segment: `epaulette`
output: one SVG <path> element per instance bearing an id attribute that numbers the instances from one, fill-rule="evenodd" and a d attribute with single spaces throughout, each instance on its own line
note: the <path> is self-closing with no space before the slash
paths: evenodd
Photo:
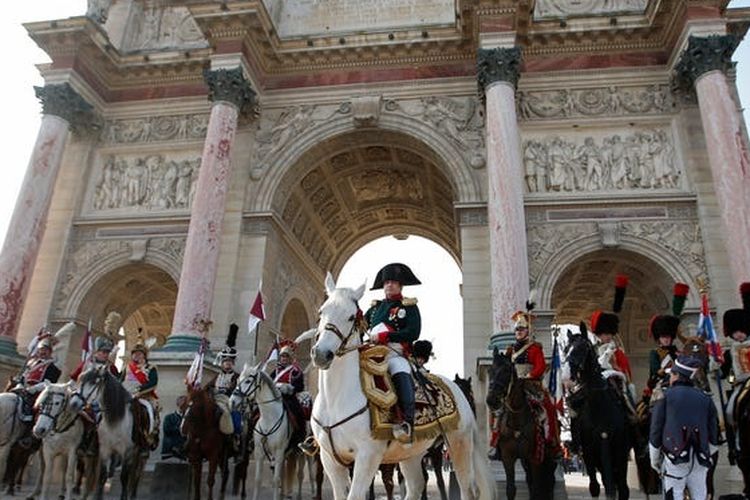
<path id="1" fill-rule="evenodd" d="M 407 306 L 416 306 L 418 301 L 417 298 L 412 298 L 404 297 L 401 302 L 402 302 L 402 305 Z"/>
<path id="2" fill-rule="evenodd" d="M 370 307 L 374 307 L 378 305 L 383 301 L 375 299 L 373 300 L 372 301 Z"/>

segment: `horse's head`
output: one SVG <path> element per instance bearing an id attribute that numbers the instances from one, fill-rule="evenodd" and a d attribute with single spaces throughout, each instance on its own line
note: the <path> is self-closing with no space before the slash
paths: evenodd
<path id="1" fill-rule="evenodd" d="M 700 360 L 703 366 L 707 367 L 709 363 L 709 352 L 707 344 L 704 338 L 697 336 L 690 336 L 685 339 L 683 344 L 682 351 L 683 353 L 696 358 Z"/>
<path id="2" fill-rule="evenodd" d="M 563 355 L 564 359 L 562 364 L 561 377 L 564 382 L 570 381 L 576 383 L 580 383 L 585 375 L 596 367 L 598 372 L 598 363 L 596 360 L 596 353 L 588 337 L 585 325 L 581 324 L 581 334 L 573 334 L 569 329 L 567 333 L 567 344 L 564 350 Z"/>
<path id="3" fill-rule="evenodd" d="M 87 405 L 97 398 L 98 394 L 102 387 L 107 376 L 109 376 L 109 368 L 105 365 L 92 367 L 85 371 L 79 376 L 78 383 L 78 390 L 74 392 L 69 403 L 72 410 L 77 412 L 80 411 Z"/>
<path id="4" fill-rule="evenodd" d="M 457 373 L 454 379 L 454 383 L 459 387 L 467 399 L 472 410 L 476 414 L 475 400 L 472 385 L 472 379 L 471 375 L 468 379 L 462 379 Z"/>
<path id="5" fill-rule="evenodd" d="M 320 319 L 316 329 L 299 337 L 296 342 L 304 341 L 307 334 L 314 334 L 315 341 L 311 351 L 312 359 L 316 367 L 322 370 L 328 369 L 336 356 L 340 356 L 354 349 L 361 344 L 360 334 L 364 331 L 364 321 L 358 302 L 364 294 L 365 288 L 364 284 L 355 290 L 347 288 L 336 288 L 333 278 L 328 272 L 325 283 L 328 298 L 320 308 L 319 313 Z"/>
<path id="6" fill-rule="evenodd" d="M 58 418 L 66 408 L 74 387 L 74 381 L 69 381 L 68 383 L 60 384 L 48 384 L 38 397 L 34 406 L 38 413 L 37 420 L 32 430 L 33 434 L 39 439 L 43 439 L 50 430 L 54 429 Z"/>
<path id="7" fill-rule="evenodd" d="M 239 377 L 235 388 L 230 399 L 232 408 L 238 408 L 247 402 L 253 401 L 259 388 L 260 382 L 260 371 L 258 366 L 248 366 L 246 363 Z"/>
<path id="8" fill-rule="evenodd" d="M 500 408 L 510 389 L 515 374 L 513 364 L 511 358 L 504 353 L 500 353 L 496 347 L 493 351 L 493 363 L 490 369 L 489 385 L 486 403 L 491 410 L 496 410 Z"/>

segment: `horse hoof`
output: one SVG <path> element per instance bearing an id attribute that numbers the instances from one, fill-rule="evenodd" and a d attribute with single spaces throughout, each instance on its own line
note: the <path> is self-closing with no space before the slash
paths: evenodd
<path id="1" fill-rule="evenodd" d="M 590 483 L 589 488 L 590 495 L 593 497 L 598 497 L 600 493 L 600 485 L 597 483 Z"/>

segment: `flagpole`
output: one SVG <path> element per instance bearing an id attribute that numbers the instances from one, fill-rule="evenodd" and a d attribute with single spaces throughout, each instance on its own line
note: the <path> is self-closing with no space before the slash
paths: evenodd
<path id="1" fill-rule="evenodd" d="M 257 359 L 258 349 L 258 342 L 259 330 L 260 322 L 258 322 L 255 327 L 254 332 L 254 338 L 253 359 L 253 363 L 254 365 Z"/>

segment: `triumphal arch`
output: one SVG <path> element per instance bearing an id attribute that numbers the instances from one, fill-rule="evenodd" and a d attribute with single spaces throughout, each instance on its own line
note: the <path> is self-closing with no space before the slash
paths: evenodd
<path id="1" fill-rule="evenodd" d="M 97 0 L 79 17 L 26 24 L 27 32 L 52 60 L 39 67 L 46 84 L 36 90 L 42 103 L 42 123 L 0 262 L 0 336 L 3 365 L 12 369 L 41 325 L 75 321 L 80 330 L 57 352 L 69 369 L 80 356 L 80 338 L 89 320 L 98 332 L 110 310 L 121 313 L 129 344 L 139 329 L 159 341 L 152 357 L 160 368 L 162 401 L 168 410 L 208 320 L 213 348 L 221 347 L 229 322 L 243 323 L 262 279 L 267 318 L 261 329 L 258 351 L 264 353 L 274 333 L 292 337 L 315 323 L 326 271 L 338 272 L 358 247 L 382 235 L 415 234 L 434 240 L 454 257 L 463 274 L 465 374 L 475 373 L 491 342 L 501 343 L 509 331 L 511 312 L 522 307 L 531 289 L 538 290 L 537 335 L 549 345 L 550 324 L 576 322 L 611 303 L 614 273 L 627 272 L 631 282 L 622 314 L 622 338 L 641 380 L 645 380 L 649 316 L 668 311 L 674 282 L 690 283 L 686 328 L 694 328 L 699 302 L 697 278 L 710 282 L 710 304 L 719 311 L 739 305 L 738 282 L 750 279 L 750 159 L 734 81 L 732 54 L 750 19 L 747 9 L 727 9 L 727 0 L 259 0 L 231 1 Z M 238 344 L 246 361 L 255 348 L 251 337 L 242 335 Z"/>

